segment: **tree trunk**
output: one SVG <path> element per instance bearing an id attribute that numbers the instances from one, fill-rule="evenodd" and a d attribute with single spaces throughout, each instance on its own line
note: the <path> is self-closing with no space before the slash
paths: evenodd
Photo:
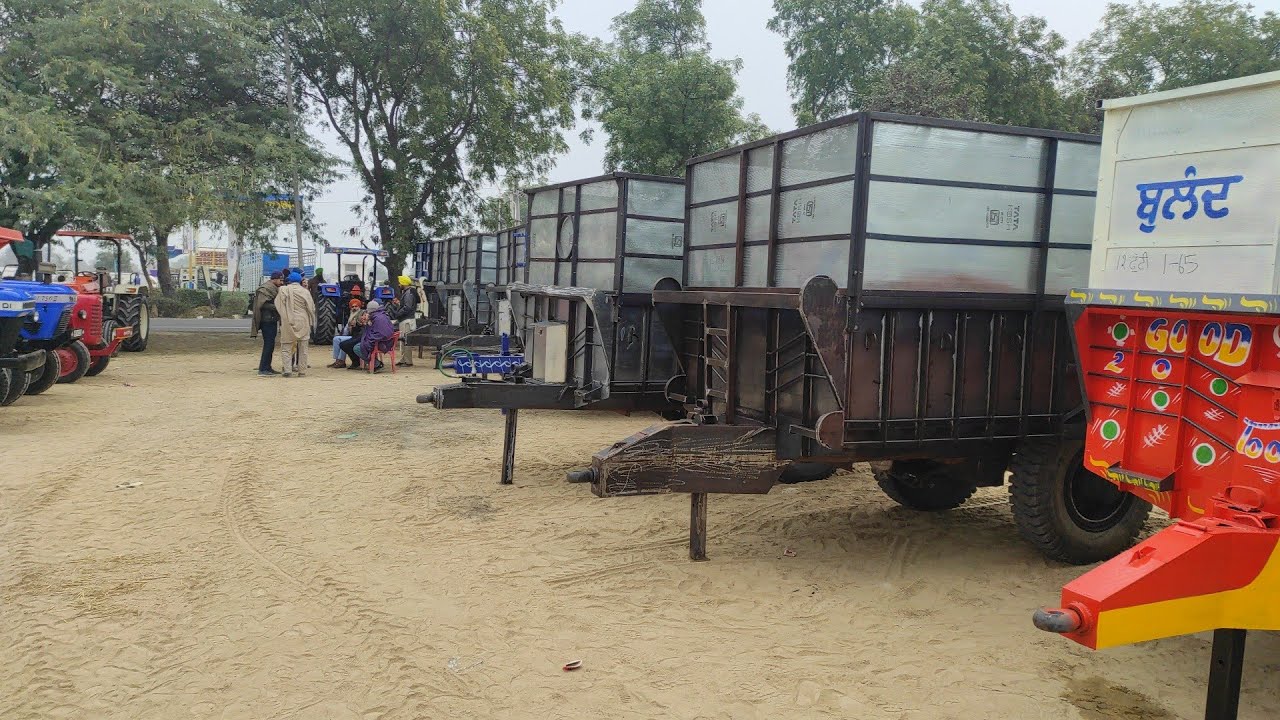
<path id="1" fill-rule="evenodd" d="M 155 245 L 154 250 L 158 280 L 163 295 L 169 297 L 175 295 L 175 286 L 170 272 L 169 255 L 169 237 L 173 231 L 173 227 L 156 227 L 153 231 Z"/>

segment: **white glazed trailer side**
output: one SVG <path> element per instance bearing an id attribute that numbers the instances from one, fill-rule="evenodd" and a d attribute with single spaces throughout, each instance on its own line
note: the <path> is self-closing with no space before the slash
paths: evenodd
<path id="1" fill-rule="evenodd" d="M 1280 71 L 1240 79 L 1104 103 L 1105 116 L 1100 177 L 1089 287 L 1139 290 L 1274 294 L 1280 291 L 1277 254 L 1280 249 Z"/>

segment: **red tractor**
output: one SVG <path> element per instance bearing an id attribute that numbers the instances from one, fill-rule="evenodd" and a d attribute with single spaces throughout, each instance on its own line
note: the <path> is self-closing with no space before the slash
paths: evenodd
<path id="1" fill-rule="evenodd" d="M 84 376 L 95 376 L 101 373 L 119 350 L 121 343 L 132 336 L 132 327 L 118 327 L 114 318 L 104 318 L 104 303 L 102 279 L 95 273 L 82 272 L 65 284 L 75 289 L 79 296 L 72 313 L 71 329 L 84 331 L 77 341 L 57 350 L 61 363 L 61 371 L 57 383 L 72 383 Z"/>

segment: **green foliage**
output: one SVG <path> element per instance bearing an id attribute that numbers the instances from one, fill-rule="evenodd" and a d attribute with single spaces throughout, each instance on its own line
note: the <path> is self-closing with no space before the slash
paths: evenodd
<path id="1" fill-rule="evenodd" d="M 599 121 L 607 136 L 605 169 L 673 176 L 683 175 L 686 160 L 710 151 L 770 134 L 758 116 L 742 116 L 743 101 L 737 94 L 736 74 L 741 68 L 741 60 L 717 60 L 711 57 L 700 0 L 640 0 L 634 10 L 616 17 L 613 24 L 616 39 L 612 44 L 592 46 L 587 53 L 591 67 L 584 103 L 584 116 Z"/>
<path id="2" fill-rule="evenodd" d="M 1099 29 L 1077 47 L 1071 58 L 1070 76 L 1071 104 L 1078 129 L 1096 130 L 1101 117 L 1094 111 L 1097 100 L 1186 87 L 1280 69 L 1280 17 L 1273 11 L 1256 17 L 1250 4 L 1217 0 L 1184 0 L 1177 5 L 1162 6 L 1147 2 L 1109 5 Z"/>
<path id="3" fill-rule="evenodd" d="M 152 249 L 163 268 L 169 232 L 185 222 L 230 222 L 248 235 L 271 222 L 260 194 L 288 188 L 296 174 L 306 181 L 321 181 L 326 161 L 303 134 L 297 116 L 286 107 L 280 55 L 264 41 L 264 27 L 215 0 L 0 0 L 0 148 L 0 173 L 6 201 L 0 222 L 19 225 L 41 244 L 60 226 L 70 224 L 135 233 Z M 162 286 L 167 286 L 167 272 L 161 272 Z"/>
<path id="4" fill-rule="evenodd" d="M 1016 17 L 1005 3 L 994 0 L 925 0 L 918 11 L 900 0 L 776 0 L 771 28 L 784 35 L 791 64 L 789 82 L 798 99 L 794 109 L 801 123 L 820 121 L 861 109 L 880 110 L 1049 128 L 1062 123 L 1065 112 L 1056 84 L 1064 65 L 1062 54 L 1066 42 L 1038 16 Z"/>
<path id="5" fill-rule="evenodd" d="M 885 94 L 893 88 L 880 86 L 885 70 L 903 57 L 913 48 L 919 22 L 918 12 L 902 0 L 774 0 L 775 15 L 767 27 L 785 37 L 785 51 L 792 62 L 788 72 L 789 84 L 796 101 L 792 108 L 800 124 L 804 125 L 835 117 L 866 106 L 873 96 L 896 108 L 901 104 L 888 102 Z M 902 69 L 913 75 L 919 74 L 912 69 Z"/>
<path id="6" fill-rule="evenodd" d="M 254 15 L 277 20 L 290 47 L 309 102 L 328 121 L 351 156 L 351 165 L 365 188 L 369 222 L 383 248 L 392 253 L 387 265 L 397 275 L 415 242 L 443 230 L 478 186 L 494 181 L 500 169 L 546 170 L 551 155 L 566 149 L 562 131 L 573 124 L 574 83 L 571 42 L 552 15 L 549 0 L 239 0 Z"/>

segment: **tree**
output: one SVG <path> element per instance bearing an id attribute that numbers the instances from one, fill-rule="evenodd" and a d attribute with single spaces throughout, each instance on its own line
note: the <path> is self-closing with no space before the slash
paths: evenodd
<path id="1" fill-rule="evenodd" d="M 312 147 L 286 103 L 279 56 L 263 41 L 261 27 L 215 0 L 91 0 L 77 3 L 0 0 L 0 15 L 9 40 L 0 51 L 0 73 L 23 107 L 41 121 L 36 152 L 10 147 L 3 173 L 26 191 L 11 211 L 40 245 L 66 223 L 132 233 L 154 253 L 162 291 L 174 290 L 168 270 L 169 235 L 182 223 L 226 222 L 260 228 L 272 221 L 262 194 L 288 187 L 295 176 L 317 182 L 323 175 L 325 157 Z M 38 182 L 22 182 L 31 167 L 40 169 Z M 0 123 L 21 127 L 22 118 L 0 117 Z"/>
<path id="2" fill-rule="evenodd" d="M 759 116 L 742 116 L 743 101 L 737 94 L 736 74 L 741 68 L 741 60 L 717 60 L 711 57 L 700 0 L 640 0 L 634 10 L 617 16 L 613 22 L 614 42 L 595 46 L 584 101 L 584 117 L 598 120 L 607 136 L 605 169 L 673 176 L 683 175 L 685 162 L 691 157 L 769 134 Z"/>
<path id="3" fill-rule="evenodd" d="M 573 123 L 574 76 L 569 38 L 551 15 L 551 0 L 241 0 L 241 5 L 260 17 L 276 19 L 311 106 L 319 110 L 350 154 L 352 166 L 367 192 L 370 218 L 382 247 L 391 253 L 387 263 L 391 275 L 400 274 L 407 254 L 421 238 L 443 230 L 474 189 L 494 180 L 500 168 L 546 170 L 549 156 L 566 149 L 562 132 Z"/>
<path id="4" fill-rule="evenodd" d="M 958 81 L 952 94 L 975 96 L 981 92 L 983 120 L 995 123 L 1055 129 L 1063 124 L 1066 112 L 1057 86 L 1065 67 L 1064 50 L 1067 42 L 1060 35 L 1048 29 L 1046 20 L 1037 16 L 1017 17 L 1005 3 L 996 0 L 926 0 L 922 6 L 919 31 L 911 57 L 951 73 Z"/>
<path id="5" fill-rule="evenodd" d="M 877 74 L 864 91 L 862 107 L 869 111 L 888 112 L 971 121 L 979 121 L 987 119 L 984 107 L 985 96 L 981 89 L 964 83 L 949 69 L 936 67 L 927 61 L 913 58 L 896 61 Z"/>
<path id="6" fill-rule="evenodd" d="M 1072 55 L 1069 75 L 1076 121 L 1085 130 L 1096 130 L 1101 119 L 1094 110 L 1097 100 L 1179 88 L 1280 69 L 1280 17 L 1274 11 L 1255 16 L 1252 5 L 1218 0 L 1184 0 L 1177 5 L 1163 6 L 1148 2 L 1109 5 L 1099 28 L 1077 47 Z"/>
<path id="7" fill-rule="evenodd" d="M 838 116 L 866 106 L 871 95 L 878 92 L 882 97 L 886 87 L 877 87 L 887 69 L 912 49 L 918 26 L 918 12 L 902 0 L 774 0 L 775 15 L 767 26 L 785 38 L 785 50 L 791 62 L 788 72 L 789 87 L 796 98 L 793 110 L 800 124 L 805 125 Z"/>
<path id="8" fill-rule="evenodd" d="M 791 63 L 789 81 L 798 98 L 794 109 L 802 124 L 819 121 L 857 110 L 893 108 L 899 112 L 1052 128 L 1062 123 L 1066 113 L 1057 87 L 1064 65 L 1064 38 L 1048 29 L 1043 17 L 1016 17 L 1005 3 L 994 0 L 925 0 L 918 11 L 897 0 L 776 0 L 771 28 L 783 34 Z"/>

